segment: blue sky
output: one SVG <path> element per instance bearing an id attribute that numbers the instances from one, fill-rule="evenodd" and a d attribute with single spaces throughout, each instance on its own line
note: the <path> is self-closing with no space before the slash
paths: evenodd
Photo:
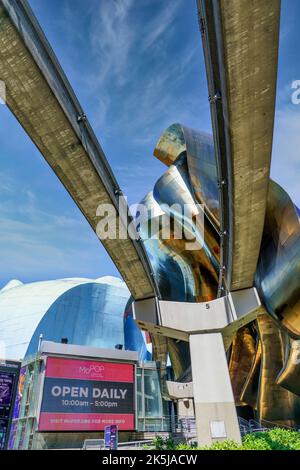
<path id="1" fill-rule="evenodd" d="M 64 69 L 97 135 L 115 174 L 130 203 L 139 202 L 165 169 L 151 154 L 160 134 L 170 123 L 177 122 L 210 132 L 211 125 L 201 41 L 197 20 L 195 0 L 50 0 L 30 0 L 31 5 Z M 74 276 L 95 277 L 118 274 L 102 246 L 71 199 L 16 121 L 4 106 L 0 106 L 0 134 L 1 148 L 0 181 L 0 286 L 13 277 L 25 282 Z M 299 183 L 300 165 L 300 107 L 291 103 L 291 82 L 300 79 L 299 40 L 300 33 L 297 23 L 300 13 L 300 2 L 296 0 L 282 0 L 282 13 L 278 92 L 272 170 L 272 177 L 287 189 L 296 203 L 300 206 L 300 187 Z"/>

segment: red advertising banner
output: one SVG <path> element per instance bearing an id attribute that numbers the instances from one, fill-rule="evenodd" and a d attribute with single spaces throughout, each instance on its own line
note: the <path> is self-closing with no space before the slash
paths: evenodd
<path id="1" fill-rule="evenodd" d="M 134 370 L 133 365 L 129 364 L 112 363 L 86 360 L 69 359 L 65 359 L 53 357 L 49 357 L 47 360 L 46 369 L 46 377 L 79 379 L 86 380 L 99 380 L 123 382 L 128 382 L 133 383 L 134 379 Z"/>
<path id="2" fill-rule="evenodd" d="M 70 359 L 51 357 L 47 357 L 43 394 L 39 424 L 39 431 L 95 431 L 102 430 L 108 425 L 117 425 L 119 430 L 135 430 L 135 398 L 134 394 L 135 388 L 134 365 L 99 361 Z"/>

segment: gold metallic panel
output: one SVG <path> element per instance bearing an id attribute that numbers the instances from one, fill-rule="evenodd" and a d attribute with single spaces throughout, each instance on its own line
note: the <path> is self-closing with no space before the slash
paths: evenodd
<path id="1" fill-rule="evenodd" d="M 283 369 L 277 378 L 277 384 L 295 394 L 300 396 L 300 343 L 297 341 L 289 340 L 289 345 L 288 358 L 285 364 Z"/>
<path id="2" fill-rule="evenodd" d="M 242 406 L 248 404 L 241 401 L 240 397 L 246 380 L 249 375 L 254 358 L 256 346 L 254 337 L 249 327 L 243 327 L 238 331 L 233 340 L 230 360 L 229 365 L 229 370 L 235 401 L 237 406 Z"/>
<path id="3" fill-rule="evenodd" d="M 240 396 L 240 401 L 250 406 L 255 410 L 257 410 L 257 396 L 258 392 L 260 375 L 261 365 L 261 341 L 257 340 L 255 353 L 251 367 L 250 371 L 246 380 Z"/>
<path id="4" fill-rule="evenodd" d="M 265 420 L 273 423 L 282 424 L 293 426 L 300 422 L 300 399 L 296 396 L 276 383 L 276 379 L 284 364 L 285 346 L 285 340 L 284 335 L 279 329 L 274 320 L 268 315 L 261 315 L 257 320 L 259 334 L 262 346 L 262 353 L 261 372 L 258 399 L 258 415 L 260 420 Z"/>
<path id="5" fill-rule="evenodd" d="M 176 380 L 183 376 L 189 367 L 190 365 L 190 361 L 189 342 L 182 342 L 169 338 L 168 339 L 168 349 L 175 379 Z"/>
<path id="6" fill-rule="evenodd" d="M 154 150 L 154 156 L 158 158 L 161 162 L 168 166 L 174 163 L 178 157 L 182 152 L 186 151 L 186 145 L 181 125 L 179 124 L 173 124 L 162 134 Z"/>

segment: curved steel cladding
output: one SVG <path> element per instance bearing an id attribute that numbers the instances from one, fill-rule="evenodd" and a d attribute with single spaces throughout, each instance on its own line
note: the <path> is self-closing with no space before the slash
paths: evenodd
<path id="1" fill-rule="evenodd" d="M 131 297 L 128 301 L 125 310 L 123 318 L 124 340 L 124 349 L 127 351 L 137 351 L 139 355 L 139 361 L 147 361 L 151 360 L 152 356 L 151 352 L 147 348 L 147 344 L 149 337 L 148 333 L 142 333 L 135 322 L 133 317 L 133 313 L 132 308 L 133 298 Z"/>
<path id="2" fill-rule="evenodd" d="M 293 337 L 300 339 L 300 226 L 298 213 L 296 208 L 286 192 L 280 186 L 274 182 L 270 181 L 268 197 L 266 217 L 261 248 L 256 276 L 256 284 L 268 311 L 279 324 L 282 327 Z"/>
<path id="3" fill-rule="evenodd" d="M 154 154 L 157 158 L 168 166 L 174 164 L 181 154 L 185 154 L 188 173 L 188 179 L 184 178 L 186 183 L 195 200 L 195 203 L 204 204 L 207 215 L 210 217 L 212 223 L 218 228 L 220 224 L 219 220 L 220 216 L 218 181 L 214 143 L 211 135 L 188 128 L 180 124 L 176 123 L 167 128 L 161 136 L 154 150 Z"/>
<path id="4" fill-rule="evenodd" d="M 184 250 L 180 250 L 181 240 L 172 242 L 172 235 L 170 232 L 170 238 L 162 241 L 161 234 L 162 229 L 161 221 L 165 214 L 160 208 L 152 193 L 149 193 L 143 201 L 149 211 L 149 219 L 144 220 L 140 226 L 140 234 L 144 241 L 156 280 L 164 300 L 195 301 L 197 297 L 198 287 L 198 280 L 195 278 L 193 269 L 189 258 Z M 152 237 L 149 232 L 150 228 L 150 220 L 152 225 L 156 224 L 157 230 Z M 176 242 L 178 246 L 175 246 Z"/>
<path id="5" fill-rule="evenodd" d="M 271 157 L 276 89 L 280 16 L 280 0 L 255 1 L 239 0 L 198 0 L 199 15 L 206 65 L 219 178 L 221 211 L 221 263 L 225 270 L 223 280 L 227 290 L 236 290 L 253 286 L 264 223 Z"/>
<path id="6" fill-rule="evenodd" d="M 211 223 L 215 228 L 219 232 L 220 224 L 220 207 L 216 159 L 213 139 L 211 135 L 182 126 L 182 128 L 186 144 L 187 165 L 192 188 L 194 196 L 197 202 L 204 205 L 206 213 Z"/>
<path id="7" fill-rule="evenodd" d="M 145 244 L 163 300 L 191 301 L 202 301 L 215 299 L 217 293 L 219 266 L 219 235 L 217 227 L 218 223 L 218 193 L 215 161 L 213 143 L 210 136 L 182 126 L 178 124 L 173 124 L 163 133 L 154 151 L 154 155 L 169 166 L 166 172 L 156 183 L 153 191 L 142 202 L 147 208 L 147 213 L 140 224 L 140 229 L 141 238 L 145 240 Z M 197 247 L 190 248 L 189 241 L 194 236 Z M 150 222 L 156 227 L 156 233 L 149 234 Z M 166 228 L 169 228 L 169 236 L 164 236 Z M 168 216 L 169 227 L 164 223 Z M 187 206 L 189 210 L 185 212 Z"/>

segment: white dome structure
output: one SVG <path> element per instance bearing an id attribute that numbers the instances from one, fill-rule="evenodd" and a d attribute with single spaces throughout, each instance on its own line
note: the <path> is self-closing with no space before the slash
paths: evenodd
<path id="1" fill-rule="evenodd" d="M 1 355 L 5 354 L 5 359 L 21 359 L 36 352 L 38 347 L 39 338 L 42 333 L 44 340 L 59 341 L 64 337 L 68 338 L 69 343 L 107 348 L 113 348 L 117 344 L 124 344 L 123 319 L 123 313 L 130 294 L 124 282 L 117 278 L 108 276 L 96 280 L 77 278 L 38 282 L 24 284 L 16 280 L 10 281 L 5 287 L 0 290 L 0 341 Z"/>

